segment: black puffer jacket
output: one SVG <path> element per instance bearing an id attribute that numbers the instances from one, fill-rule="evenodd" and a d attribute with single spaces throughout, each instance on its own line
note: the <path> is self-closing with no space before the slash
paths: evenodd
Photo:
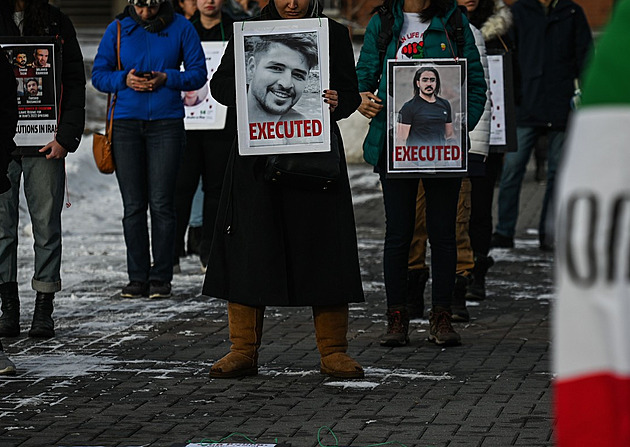
<path id="1" fill-rule="evenodd" d="M 62 98 L 60 108 L 60 116 L 56 139 L 67 151 L 74 152 L 78 148 L 84 128 L 85 120 L 85 89 L 86 81 L 82 55 L 74 27 L 69 18 L 58 9 L 44 1 L 42 6 L 46 8 L 47 21 L 48 27 L 35 31 L 24 29 L 25 35 L 38 35 L 56 37 L 60 37 L 62 57 Z M 13 20 L 12 2 L 4 0 L 0 1 L 0 36 L 20 36 L 20 32 Z"/>
<path id="2" fill-rule="evenodd" d="M 582 8 L 571 0 L 557 0 L 548 15 L 539 0 L 520 0 L 511 7 L 514 21 L 510 34 L 518 52 L 517 58 L 520 75 L 520 86 L 517 90 L 517 125 L 522 126 L 542 126 L 559 129 L 565 128 L 570 110 L 570 101 L 574 91 L 574 80 L 579 77 L 592 43 L 591 32 Z"/>
<path id="3" fill-rule="evenodd" d="M 0 49 L 0 194 L 6 192 L 11 186 L 6 175 L 11 153 L 15 147 L 13 140 L 15 133 L 18 116 L 17 107 L 17 95 L 16 82 L 12 67 L 8 60 L 4 51 Z"/>

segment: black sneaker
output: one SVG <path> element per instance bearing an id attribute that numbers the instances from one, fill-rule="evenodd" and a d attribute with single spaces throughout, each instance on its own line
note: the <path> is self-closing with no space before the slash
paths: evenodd
<path id="1" fill-rule="evenodd" d="M 149 286 L 149 298 L 168 298 L 172 296 L 171 291 L 171 283 L 154 280 L 151 280 Z"/>
<path id="2" fill-rule="evenodd" d="M 144 297 L 148 296 L 149 291 L 148 288 L 148 284 L 144 282 L 136 281 L 131 281 L 121 290 L 121 298 L 137 298 Z"/>
<path id="3" fill-rule="evenodd" d="M 495 232 L 492 236 L 490 244 L 490 248 L 514 248 L 514 241 L 513 237 L 505 236 Z"/>

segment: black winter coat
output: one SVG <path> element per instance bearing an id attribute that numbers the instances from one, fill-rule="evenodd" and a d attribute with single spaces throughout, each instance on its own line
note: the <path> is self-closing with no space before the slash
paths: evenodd
<path id="1" fill-rule="evenodd" d="M 517 125 L 522 126 L 542 126 L 559 129 L 565 129 L 570 111 L 570 101 L 574 91 L 574 80 L 579 77 L 592 43 L 591 32 L 582 8 L 571 0 L 559 0 L 547 16 L 539 0 L 520 0 L 512 6 L 514 22 L 510 35 L 517 49 L 517 59 L 520 75 L 520 86 L 516 91 L 517 111 Z"/>
<path id="2" fill-rule="evenodd" d="M 85 90 L 86 80 L 82 55 L 74 27 L 70 19 L 57 8 L 49 4 L 45 4 L 48 28 L 35 31 L 24 29 L 24 36 L 44 36 L 57 37 L 61 38 L 62 66 L 61 80 L 62 86 L 62 99 L 60 107 L 60 115 L 56 139 L 67 151 L 74 152 L 78 148 L 85 125 Z M 20 32 L 13 19 L 13 12 L 10 7 L 12 2 L 2 0 L 0 8 L 0 36 L 20 36 Z M 41 155 L 29 153 L 28 155 Z"/>
<path id="3" fill-rule="evenodd" d="M 15 148 L 14 139 L 18 117 L 17 100 L 17 92 L 16 81 L 12 67 L 8 60 L 4 51 L 0 49 L 0 194 L 6 192 L 11 186 L 9 181 L 6 175 L 11 153 Z"/>
<path id="4" fill-rule="evenodd" d="M 250 306 L 300 306 L 333 305 L 364 301 L 358 258 L 354 215 L 343 145 L 340 164 L 342 177 L 337 188 L 329 191 L 309 191 L 268 184 L 263 178 L 266 156 L 239 156 L 236 143 L 232 150 L 225 179 L 209 262 L 202 294 Z M 331 115 L 332 128 L 341 142 L 341 135 L 335 121 L 348 117 L 356 110 L 360 102 L 352 48 L 347 29 L 329 18 L 330 64 L 330 88 L 339 92 L 339 105 Z M 219 102 L 231 108 L 236 105 L 234 62 L 234 41 L 230 40 L 220 66 L 211 81 L 212 94 Z M 260 19 L 267 20 L 280 18 L 272 2 L 262 10 Z"/>

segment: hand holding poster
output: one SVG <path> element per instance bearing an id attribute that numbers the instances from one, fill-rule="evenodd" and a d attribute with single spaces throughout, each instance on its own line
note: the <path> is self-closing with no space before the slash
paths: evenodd
<path id="1" fill-rule="evenodd" d="M 422 59 L 411 61 L 388 60 L 388 94 L 391 98 L 388 102 L 388 127 L 389 131 L 388 146 L 387 175 L 409 177 L 462 175 L 466 172 L 467 136 L 466 108 L 465 59 Z"/>
<path id="2" fill-rule="evenodd" d="M 326 19 L 301 19 L 294 20 L 248 22 L 234 24 L 237 89 L 237 114 L 239 137 L 239 154 L 245 155 L 280 154 L 304 152 L 325 152 L 330 150 L 330 116 L 321 97 L 329 82 L 328 59 L 328 23 Z"/>

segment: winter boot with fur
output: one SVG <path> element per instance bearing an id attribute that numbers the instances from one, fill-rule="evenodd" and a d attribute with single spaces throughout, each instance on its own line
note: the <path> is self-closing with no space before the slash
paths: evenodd
<path id="1" fill-rule="evenodd" d="M 316 340 L 318 349 L 321 357 L 320 368 L 320 372 L 329 376 L 339 378 L 364 378 L 364 372 L 362 366 L 347 354 L 348 343 L 346 338 L 348 327 L 348 304 L 334 306 L 313 306 L 313 312 Z"/>
<path id="2" fill-rule="evenodd" d="M 54 326 L 54 322 L 52 318 L 53 308 L 54 293 L 47 293 L 37 292 L 36 295 L 35 308 L 31 328 L 28 335 L 35 338 L 51 338 L 55 336 Z"/>
<path id="3" fill-rule="evenodd" d="M 409 341 L 408 333 L 409 321 L 408 307 L 406 305 L 389 307 L 386 314 L 387 315 L 388 325 L 387 330 L 380 342 L 381 346 L 394 347 L 399 347 L 407 345 Z"/>
<path id="4" fill-rule="evenodd" d="M 407 306 L 409 317 L 409 319 L 422 318 L 424 315 L 424 292 L 429 276 L 429 269 L 424 268 L 418 269 L 408 270 L 407 277 L 407 284 L 408 288 L 407 295 Z"/>
<path id="5" fill-rule="evenodd" d="M 214 364 L 210 369 L 209 376 L 213 378 L 236 378 L 257 375 L 258 371 L 257 363 L 258 357 L 258 350 L 261 343 L 264 312 L 264 307 L 254 307 L 228 302 L 227 306 L 230 338 L 231 343 L 230 352 Z"/>
<path id="6" fill-rule="evenodd" d="M 18 286 L 16 282 L 8 282 L 0 285 L 0 293 L 2 314 L 0 317 L 0 337 L 17 337 L 20 333 L 19 319 L 20 309 L 20 305 L 18 293 Z"/>

